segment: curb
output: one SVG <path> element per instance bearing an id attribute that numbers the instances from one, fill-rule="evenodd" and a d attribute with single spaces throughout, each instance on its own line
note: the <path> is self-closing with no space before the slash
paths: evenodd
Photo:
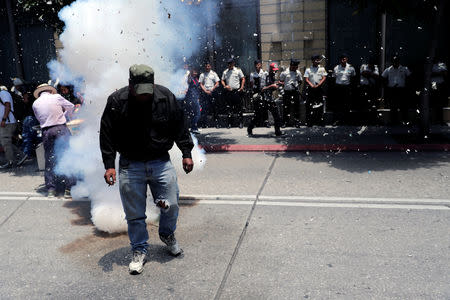
<path id="1" fill-rule="evenodd" d="M 450 144 L 315 144 L 303 145 L 299 144 L 287 145 L 282 144 L 278 145 L 252 145 L 230 144 L 225 144 L 221 145 L 198 145 L 207 152 L 290 152 L 313 151 L 393 151 L 406 151 L 410 150 L 425 151 L 450 151 Z"/>

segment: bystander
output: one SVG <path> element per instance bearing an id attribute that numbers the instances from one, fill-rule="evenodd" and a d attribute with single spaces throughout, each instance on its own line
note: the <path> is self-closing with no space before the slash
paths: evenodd
<path id="1" fill-rule="evenodd" d="M 70 190 L 74 183 L 74 179 L 63 175 L 59 175 L 55 173 L 55 167 L 60 154 L 63 153 L 68 146 L 70 132 L 66 125 L 67 118 L 71 116 L 74 106 L 73 104 L 58 94 L 55 88 L 47 84 L 41 84 L 36 89 L 33 94 L 36 99 L 32 106 L 35 115 L 40 124 L 42 131 L 43 142 L 45 153 L 45 171 L 44 175 L 46 189 L 47 187 L 48 197 L 55 197 L 59 188 L 64 189 L 64 197 L 71 198 Z"/>

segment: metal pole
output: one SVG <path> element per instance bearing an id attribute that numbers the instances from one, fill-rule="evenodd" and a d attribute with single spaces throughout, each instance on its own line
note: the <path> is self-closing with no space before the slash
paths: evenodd
<path id="1" fill-rule="evenodd" d="M 206 12 L 207 10 L 207 39 L 208 59 L 211 64 L 214 70 L 215 66 L 215 57 L 214 53 L 215 43 L 215 24 L 213 24 L 212 10 L 214 10 L 218 8 L 211 4 L 212 3 L 207 3 Z"/>
<path id="2" fill-rule="evenodd" d="M 436 15 L 434 16 L 434 20 L 432 36 L 431 42 L 429 46 L 428 56 L 425 63 L 424 82 L 424 88 L 421 95 L 420 102 L 421 109 L 420 112 L 420 128 L 421 138 L 425 138 L 430 132 L 430 127 L 431 123 L 430 116 L 430 107 L 431 85 L 432 71 L 433 61 L 436 55 L 436 52 L 439 45 L 439 30 L 445 16 L 444 11 L 447 0 L 440 0 L 437 7 L 438 7 Z"/>
<path id="3" fill-rule="evenodd" d="M 262 58 L 261 41 L 261 30 L 260 11 L 260 0 L 257 0 L 256 3 L 257 10 L 256 11 L 256 16 L 257 40 L 257 55 L 259 60 L 263 59 Z"/>
<path id="4" fill-rule="evenodd" d="M 385 70 L 386 66 L 386 36 L 387 18 L 386 11 L 383 11 L 381 15 L 381 43 L 380 60 L 380 64 L 379 68 L 380 74 Z M 383 86 L 381 89 L 381 98 L 384 99 L 384 96 L 385 90 Z"/>
<path id="5" fill-rule="evenodd" d="M 386 21 L 387 19 L 386 12 L 384 11 L 381 16 L 381 43 L 380 62 L 380 69 L 381 71 L 385 69 L 386 59 Z"/>
<path id="6" fill-rule="evenodd" d="M 23 78 L 23 67 L 19 54 L 17 44 L 18 44 L 15 25 L 12 10 L 11 0 L 5 0 L 7 12 L 8 20 L 10 35 L 11 42 L 14 55 L 14 59 L 16 72 L 16 76 Z"/>

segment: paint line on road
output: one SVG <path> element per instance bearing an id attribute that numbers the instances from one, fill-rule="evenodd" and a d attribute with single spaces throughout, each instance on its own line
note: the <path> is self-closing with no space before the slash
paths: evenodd
<path id="1" fill-rule="evenodd" d="M 253 202 L 248 201 L 230 200 L 222 200 L 218 201 L 212 200 L 181 200 L 181 198 L 179 203 L 182 205 L 185 204 L 199 204 L 218 205 L 246 205 L 250 206 L 253 205 Z"/>
<path id="2" fill-rule="evenodd" d="M 276 202 L 260 201 L 257 205 L 268 206 L 276 206 L 299 207 L 309 207 L 332 208 L 364 208 L 387 209 L 397 209 L 420 210 L 450 210 L 450 207 L 442 205 L 416 205 L 394 204 L 372 204 L 350 203 L 322 203 L 300 202 Z"/>
<path id="3" fill-rule="evenodd" d="M 204 200 L 240 200 L 253 201 L 256 199 L 257 195 L 255 194 L 253 195 L 180 195 L 180 200 L 195 200 L 199 199 Z"/>
<path id="4" fill-rule="evenodd" d="M 74 199 L 70 199 L 72 198 L 67 199 L 63 197 L 46 197 L 40 196 L 42 197 L 31 197 L 27 200 L 32 201 L 58 201 L 62 202 L 83 201 L 90 201 L 90 199 L 86 198 Z"/>
<path id="5" fill-rule="evenodd" d="M 25 201 L 29 198 L 25 196 L 0 196 L 0 200 L 8 200 L 21 201 Z"/>
<path id="6" fill-rule="evenodd" d="M 298 196 L 258 196 L 258 204 L 268 206 L 301 206 L 324 207 L 331 204 L 331 207 L 364 207 L 375 206 L 378 208 L 394 208 L 402 207 L 407 208 L 411 207 L 415 208 L 428 207 L 437 207 L 446 209 L 450 207 L 450 199 L 414 198 L 385 198 L 363 197 L 320 197 Z M 198 204 L 221 205 L 253 205 L 257 195 L 180 195 L 180 204 Z M 2 196 L 7 194 L 0 194 L 0 201 L 61 201 L 65 202 L 76 201 L 90 201 L 90 198 L 69 199 L 53 197 L 35 196 L 30 197 L 22 196 Z M 18 193 L 17 195 L 23 195 Z"/>
<path id="7" fill-rule="evenodd" d="M 311 207 L 334 208 L 365 208 L 388 209 L 401 209 L 430 210 L 450 210 L 450 206 L 440 205 L 398 204 L 382 204 L 360 203 L 323 203 L 301 202 L 295 202 L 261 201 L 261 200 L 257 202 L 257 206 L 275 206 L 298 207 Z M 223 201 L 205 200 L 184 200 L 179 202 L 182 204 L 189 204 L 212 205 L 252 205 L 253 203 L 247 201 L 221 200 Z"/>
<path id="8" fill-rule="evenodd" d="M 5 191 L 1 191 L 0 194 L 0 196 L 17 196 L 30 197 L 37 196 L 41 196 L 43 195 L 35 192 L 19 192 Z"/>
<path id="9" fill-rule="evenodd" d="M 393 198 L 359 197 L 331 197 L 289 196 L 260 196 L 259 198 L 260 200 L 269 201 L 288 202 L 292 201 L 297 202 L 322 202 L 329 203 L 327 202 L 340 203 L 370 203 L 375 204 L 379 203 L 381 204 L 385 203 L 394 204 L 412 204 L 416 203 L 421 204 L 426 204 L 445 205 L 450 204 L 450 199 L 418 198 Z"/>
<path id="10" fill-rule="evenodd" d="M 330 208 L 364 208 L 387 209 L 399 209 L 422 210 L 450 210 L 450 204 L 443 204 L 441 205 L 437 204 L 403 203 L 354 203 L 350 202 L 346 203 L 332 202 L 291 201 L 284 202 L 280 201 L 271 201 L 259 200 L 256 204 L 256 206 L 264 206 L 307 207 Z M 253 201 L 243 200 L 204 200 L 200 199 L 196 200 L 186 200 L 180 199 L 180 205 L 245 205 L 250 206 L 254 205 Z M 0 201 L 37 201 L 60 202 L 73 202 L 71 201 L 80 202 L 78 201 L 86 202 L 91 200 L 85 198 L 77 200 L 51 197 L 53 198 L 45 197 L 0 197 Z"/>
<path id="11" fill-rule="evenodd" d="M 7 201 L 50 201 L 65 202 L 69 202 L 73 201 L 77 202 L 82 201 L 89 201 L 91 200 L 87 198 L 73 199 L 68 199 L 61 197 L 46 197 L 42 196 L 36 197 L 19 197 L 9 196 L 11 197 L 4 196 L 0 196 L 0 200 Z"/>

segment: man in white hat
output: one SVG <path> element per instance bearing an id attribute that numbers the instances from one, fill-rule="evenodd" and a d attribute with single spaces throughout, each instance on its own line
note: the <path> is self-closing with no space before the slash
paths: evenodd
<path id="1" fill-rule="evenodd" d="M 71 115 L 74 109 L 74 105 L 57 93 L 55 88 L 47 84 L 42 84 L 37 87 L 33 94 L 36 99 L 32 106 L 36 117 L 38 120 L 42 129 L 42 135 L 45 153 L 45 184 L 48 192 L 48 196 L 52 197 L 56 196 L 56 190 L 57 186 L 64 186 L 65 190 L 64 197 L 70 197 L 70 189 L 73 184 L 72 180 L 63 176 L 57 176 L 54 172 L 54 168 L 56 164 L 59 153 L 55 153 L 55 141 L 62 140 L 63 144 L 67 144 L 70 132 L 66 125 L 67 120 L 66 117 Z"/>

